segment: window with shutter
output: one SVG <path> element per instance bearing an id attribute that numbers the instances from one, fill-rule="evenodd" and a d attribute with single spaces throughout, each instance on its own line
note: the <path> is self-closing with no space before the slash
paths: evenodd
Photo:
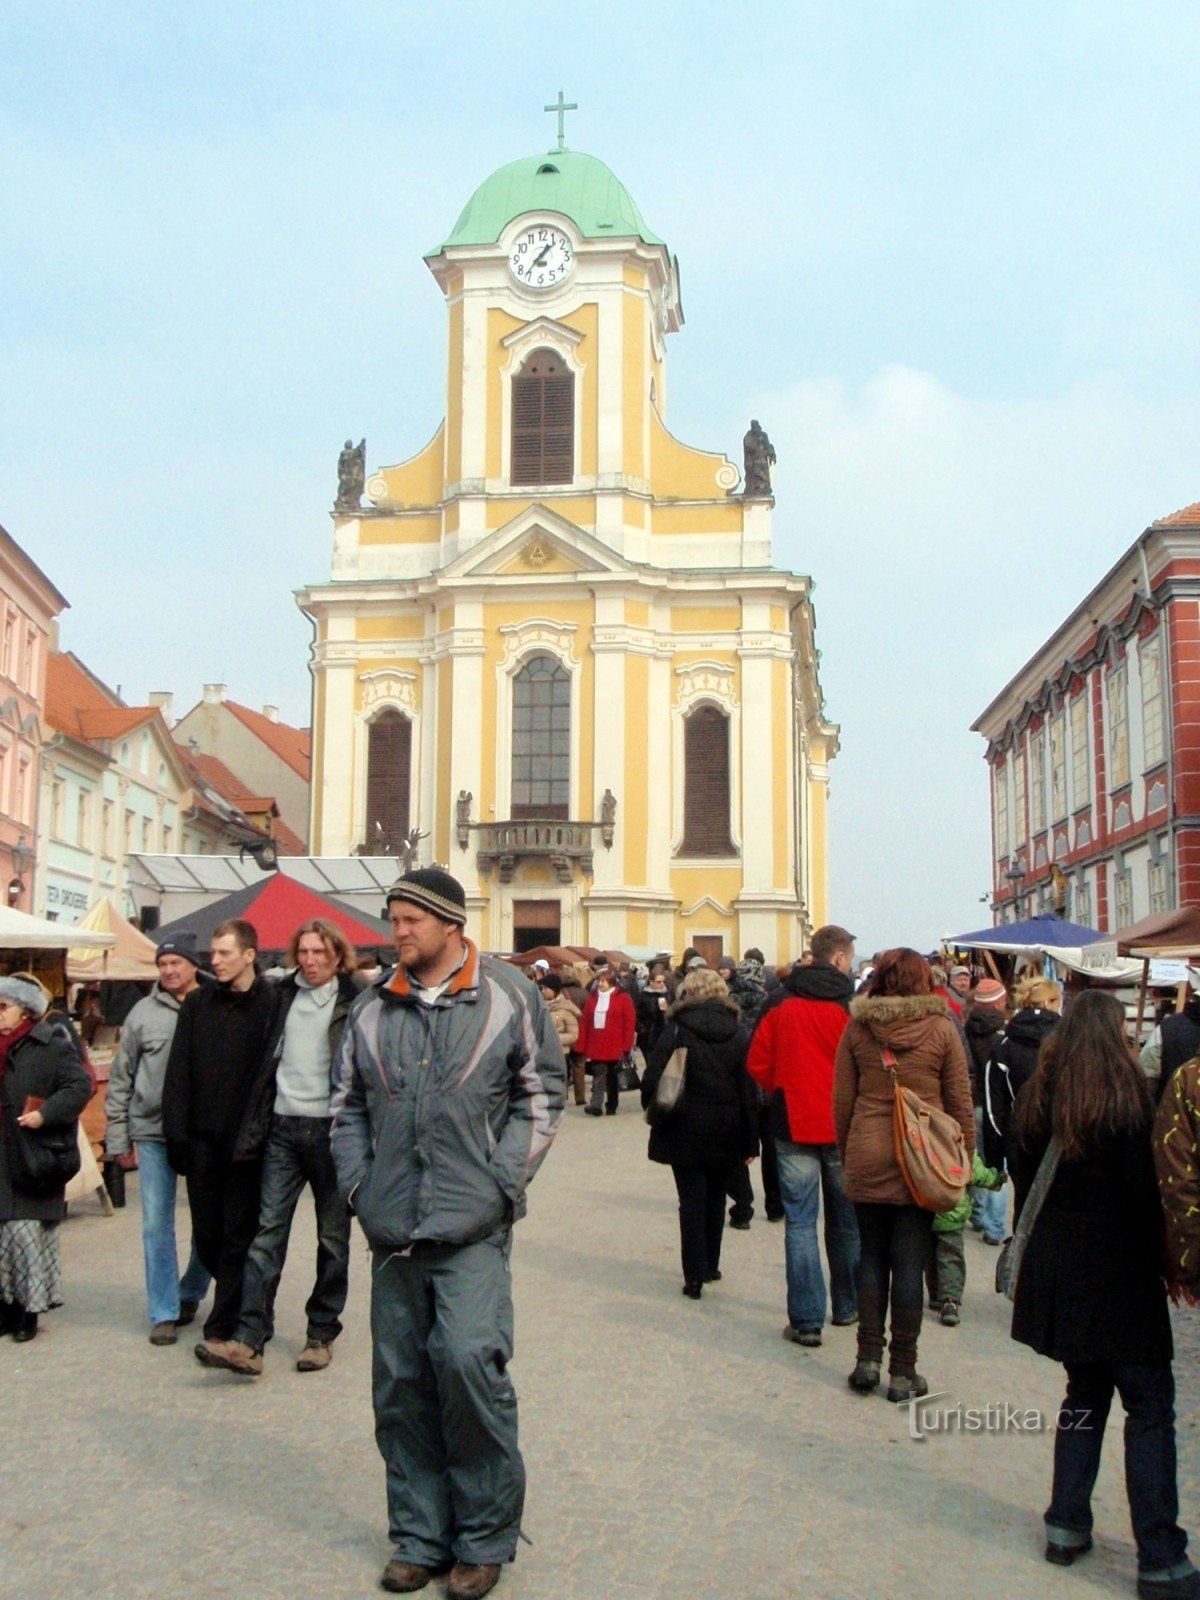
<path id="1" fill-rule="evenodd" d="M 410 828 L 411 745 L 412 726 L 409 719 L 394 709 L 387 708 L 370 724 L 368 739 L 367 814 L 366 845 L 370 854 L 399 852 Z"/>
<path id="2" fill-rule="evenodd" d="M 538 654 L 525 663 L 513 681 L 513 731 L 511 815 L 513 819 L 568 819 L 570 794 L 571 686 L 569 672 L 553 657 Z"/>
<path id="3" fill-rule="evenodd" d="M 512 454 L 510 480 L 513 486 L 570 483 L 574 475 L 574 378 L 560 357 L 547 350 L 533 351 L 512 381 Z"/>
<path id="4" fill-rule="evenodd" d="M 730 782 L 730 735 L 728 718 L 715 706 L 700 705 L 684 721 L 684 835 L 679 854 L 697 856 L 732 855 L 736 853 L 730 830 L 731 789 Z"/>

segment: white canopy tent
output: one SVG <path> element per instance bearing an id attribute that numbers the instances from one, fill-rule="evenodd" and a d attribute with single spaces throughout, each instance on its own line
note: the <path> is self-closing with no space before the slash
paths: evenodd
<path id="1" fill-rule="evenodd" d="M 263 880 L 263 870 L 250 855 L 148 854 L 134 853 L 130 886 L 140 911 L 147 906 L 158 907 L 161 924 L 173 922 L 224 896 Z M 387 890 L 404 870 L 394 857 L 279 857 L 274 870 L 316 892 L 331 895 L 373 918 L 379 918 Z"/>
<path id="2" fill-rule="evenodd" d="M 115 935 L 83 929 L 77 926 L 45 920 L 7 907 L 0 907 L 0 949 L 58 949 L 81 948 L 101 950 L 111 948 L 116 942 Z"/>

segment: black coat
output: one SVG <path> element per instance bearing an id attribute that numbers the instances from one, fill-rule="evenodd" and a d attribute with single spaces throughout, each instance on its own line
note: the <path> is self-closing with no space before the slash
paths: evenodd
<path id="1" fill-rule="evenodd" d="M 667 1023 L 665 1008 L 659 1002 L 671 1005 L 671 998 L 669 994 L 646 989 L 639 994 L 635 1003 L 637 1043 L 648 1062 Z"/>
<path id="2" fill-rule="evenodd" d="M 43 1100 L 41 1109 L 46 1127 L 73 1127 L 91 1097 L 93 1085 L 66 1030 L 44 1018 L 10 1048 L 0 1091 L 0 1113 L 3 1136 L 0 1140 L 0 1221 L 31 1220 L 56 1223 L 66 1215 L 64 1187 L 48 1195 L 32 1195 L 14 1186 L 10 1178 L 7 1145 L 11 1128 L 30 1094 Z"/>
<path id="3" fill-rule="evenodd" d="M 757 1125 L 758 1104 L 754 1086 L 744 1067 L 750 1037 L 734 1013 L 717 999 L 679 1008 L 663 1030 L 642 1080 L 642 1104 L 649 1106 L 664 1068 L 675 1048 L 687 1047 L 687 1059 L 682 1108 L 650 1133 L 648 1153 L 650 1160 L 684 1168 L 734 1164 L 758 1153 Z"/>
<path id="4" fill-rule="evenodd" d="M 1013 1142 L 1012 1111 L 1016 1097 L 1035 1071 L 1042 1040 L 1062 1021 L 1058 1013 L 1044 1008 L 1025 1008 L 1014 1014 L 1003 1033 L 993 1045 L 984 1073 L 982 1160 L 996 1169 L 1009 1159 Z"/>
<path id="5" fill-rule="evenodd" d="M 1033 1227 L 1020 1270 L 1013 1313 L 1012 1338 L 1064 1364 L 1109 1363 L 1165 1364 L 1172 1360 L 1173 1346 L 1163 1277 L 1164 1253 L 1163 1221 L 1148 1126 L 1141 1134 L 1110 1137 L 1079 1161 L 1061 1162 L 1045 1204 Z M 1046 1145 L 1027 1151 L 1014 1146 L 1012 1162 L 1018 1218 Z"/>
<path id="6" fill-rule="evenodd" d="M 975 1006 L 963 1025 L 968 1047 L 967 1057 L 974 1105 L 981 1106 L 984 1102 L 984 1077 L 988 1060 L 995 1045 L 1006 1030 L 1003 1012 L 991 1006 Z"/>
<path id="7" fill-rule="evenodd" d="M 1159 1081 L 1155 1087 L 1156 1094 L 1160 1099 L 1164 1089 L 1177 1069 L 1200 1052 L 1200 996 L 1193 994 L 1189 998 L 1183 1012 L 1165 1017 L 1158 1027 L 1162 1043 Z"/>
<path id="8" fill-rule="evenodd" d="M 188 995 L 180 1009 L 165 1076 L 162 1107 L 164 1136 L 170 1162 L 177 1172 L 185 1173 L 190 1163 L 190 1143 L 196 1139 L 216 1147 L 226 1156 L 231 1156 L 254 1082 L 261 1068 L 276 1001 L 275 987 L 258 975 L 249 989 L 240 992 L 223 983 L 203 984 Z"/>
<path id="9" fill-rule="evenodd" d="M 233 1148 L 233 1160 L 254 1159 L 264 1155 L 272 1127 L 277 1073 L 282 1052 L 287 1018 L 298 990 L 297 974 L 293 972 L 274 985 L 275 1001 L 258 1071 L 250 1088 Z M 331 1095 L 341 1040 L 349 1010 L 361 989 L 350 974 L 340 973 L 338 977 L 338 993 L 333 1002 L 329 1029 L 331 1050 Z"/>

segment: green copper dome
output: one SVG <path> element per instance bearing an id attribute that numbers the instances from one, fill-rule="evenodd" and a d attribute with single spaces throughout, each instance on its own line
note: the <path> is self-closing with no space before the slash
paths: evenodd
<path id="1" fill-rule="evenodd" d="M 647 244 L 660 245 L 664 242 L 649 231 L 630 193 L 603 162 L 589 154 L 563 149 L 514 161 L 498 169 L 479 186 L 463 210 L 450 236 L 431 256 L 450 246 L 494 244 L 509 221 L 534 210 L 560 213 L 574 222 L 585 238 L 638 236 Z"/>

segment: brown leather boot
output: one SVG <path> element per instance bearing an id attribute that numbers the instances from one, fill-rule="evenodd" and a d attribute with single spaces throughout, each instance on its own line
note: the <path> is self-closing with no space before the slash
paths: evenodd
<path id="1" fill-rule="evenodd" d="M 571 1076 L 574 1095 L 574 1102 L 577 1107 L 586 1105 L 586 1071 L 584 1059 L 580 1057 L 571 1057 Z"/>
<path id="2" fill-rule="evenodd" d="M 451 1571 L 446 1591 L 451 1600 L 480 1600 L 497 1584 L 501 1570 L 500 1565 L 482 1565 L 458 1562 Z"/>
<path id="3" fill-rule="evenodd" d="M 380 1580 L 380 1587 L 387 1591 L 401 1593 L 414 1592 L 423 1588 L 429 1583 L 434 1573 L 434 1569 L 420 1564 L 393 1559 L 386 1564 Z"/>

